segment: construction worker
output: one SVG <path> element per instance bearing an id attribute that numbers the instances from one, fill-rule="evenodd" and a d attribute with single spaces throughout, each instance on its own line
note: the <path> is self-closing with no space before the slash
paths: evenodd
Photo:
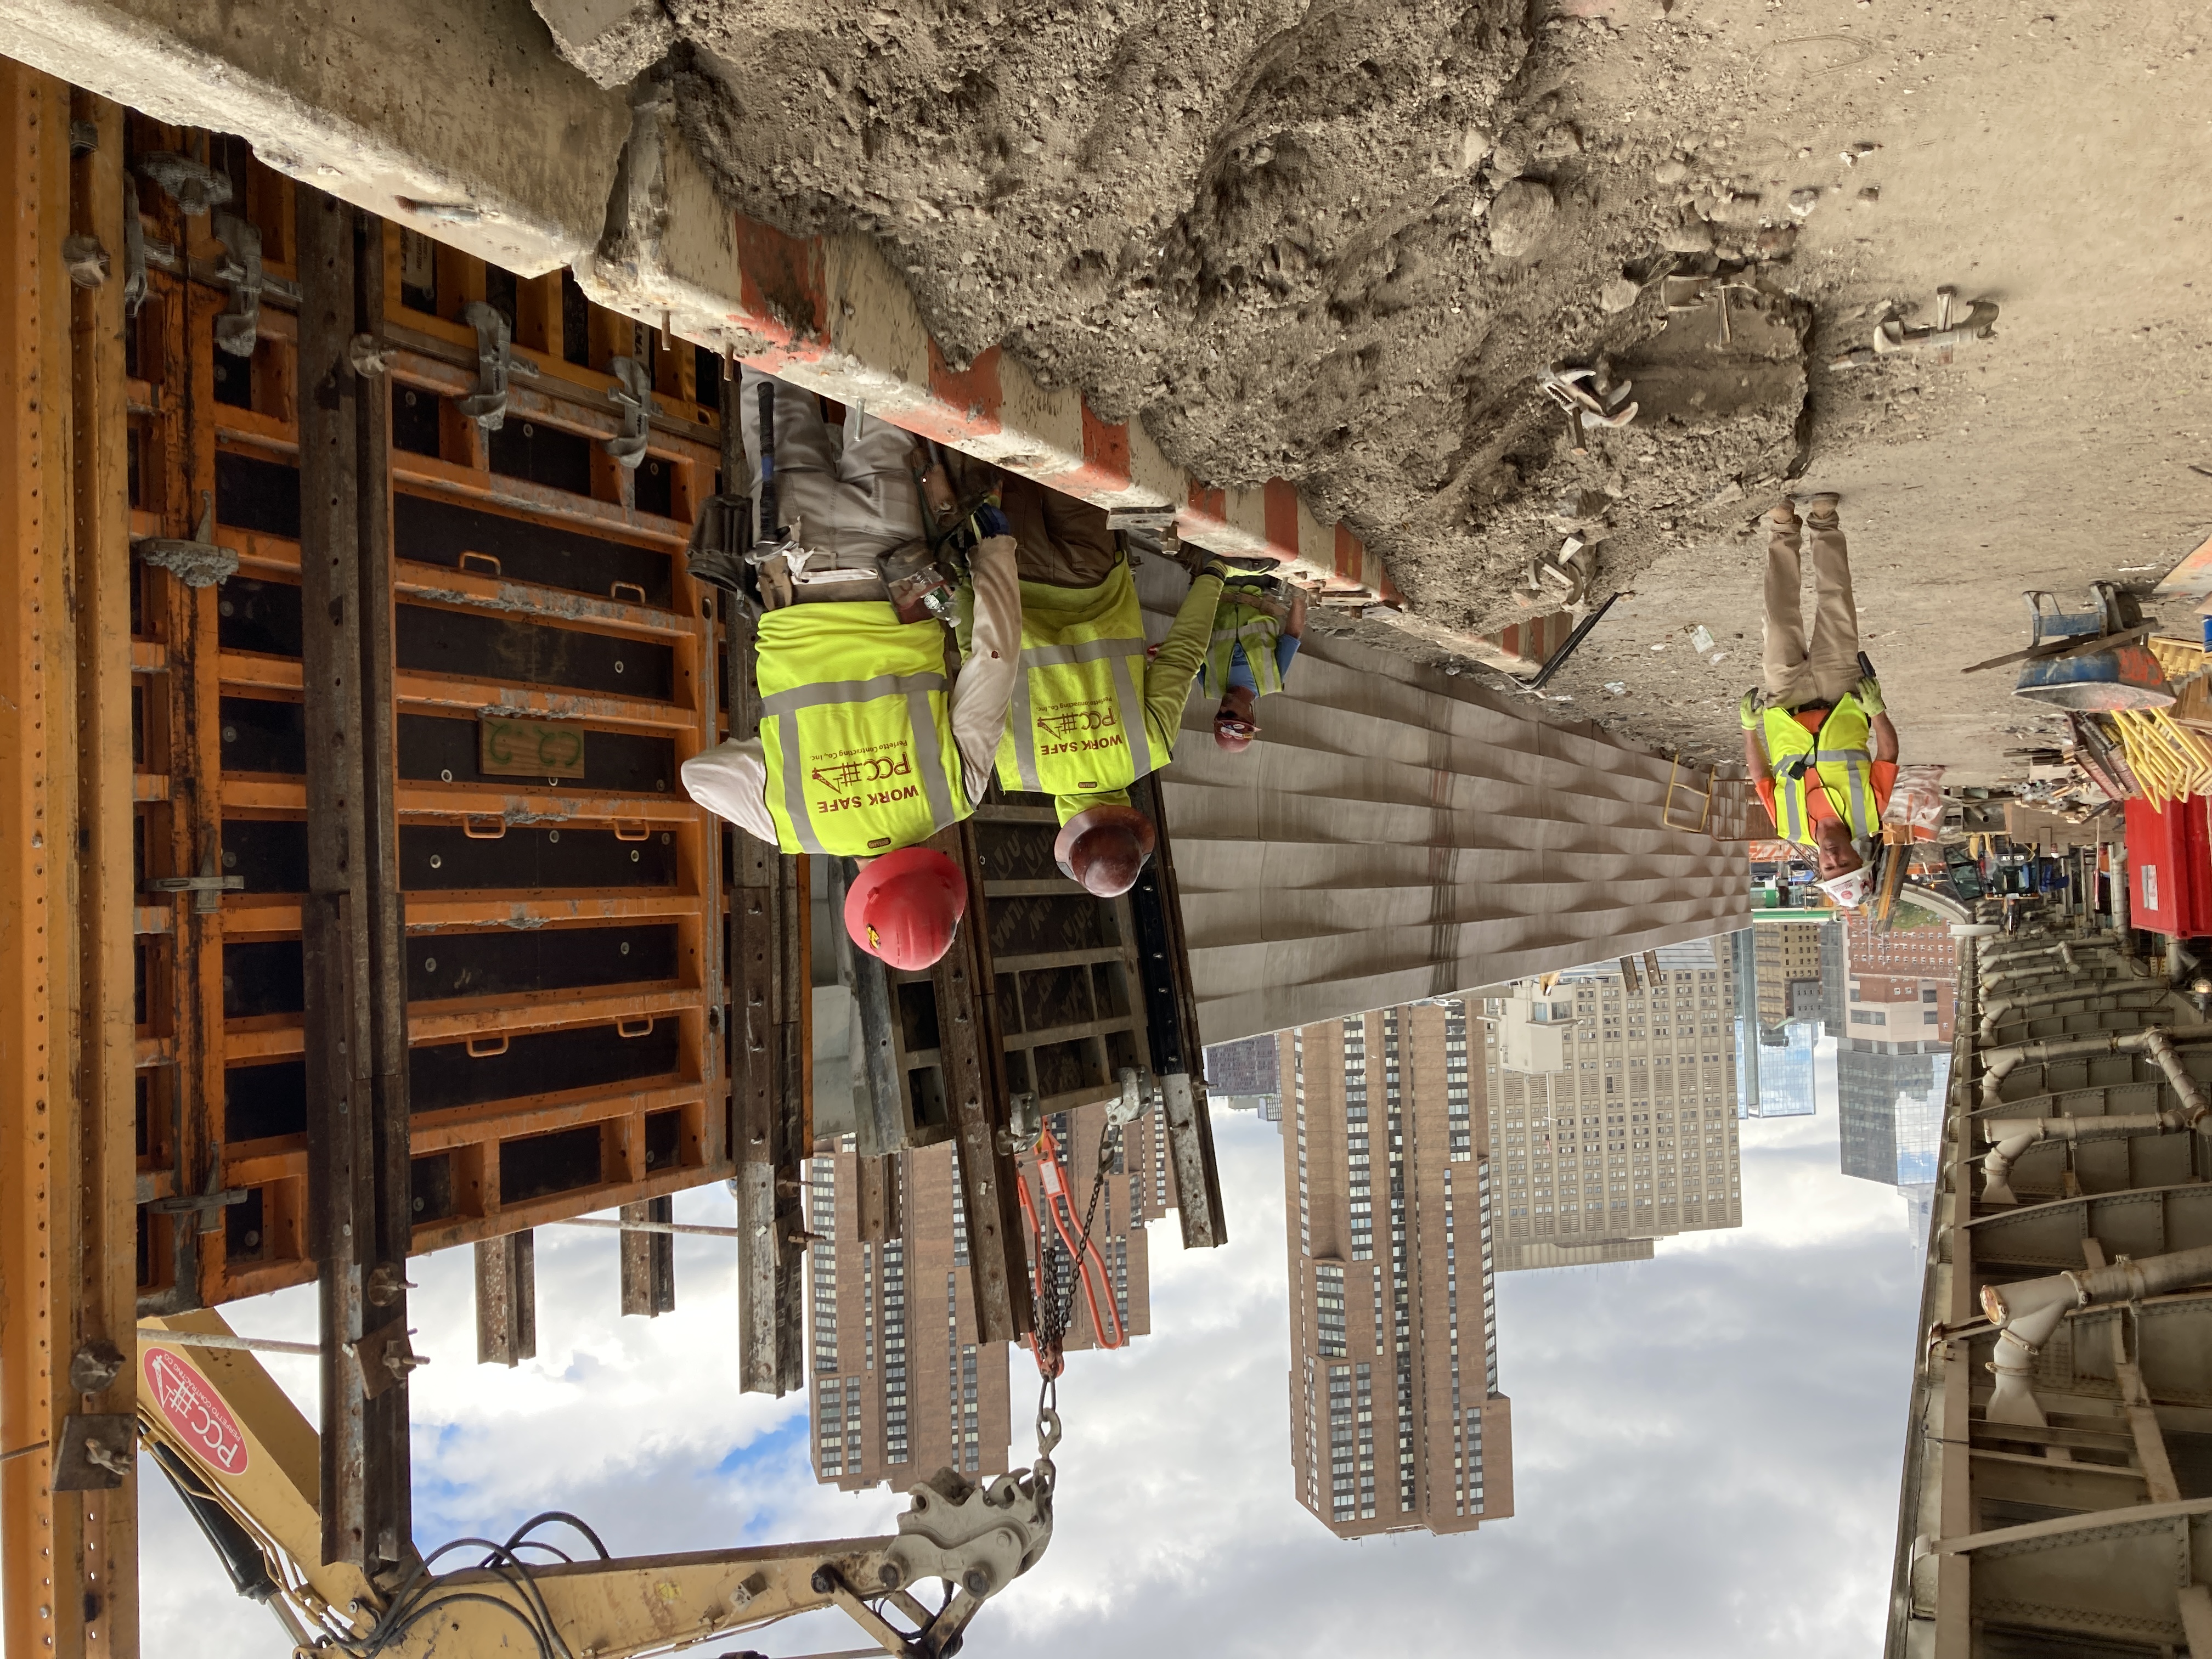
<path id="1" fill-rule="evenodd" d="M 758 567 L 763 606 L 757 640 L 761 735 L 726 741 L 683 763 L 684 787 L 696 802 L 785 852 L 854 856 L 865 864 L 848 893 L 844 921 L 854 943 L 899 969 L 927 969 L 948 950 L 969 899 L 963 878 L 951 859 L 916 844 L 970 814 L 988 787 L 1019 672 L 1020 601 L 1012 538 L 992 536 L 974 547 L 972 651 L 948 685 L 944 626 L 932 618 L 903 623 L 890 603 L 881 566 L 927 547 L 909 434 L 853 409 L 839 441 L 830 431 L 815 396 L 744 368 L 738 405 L 755 502 L 761 499 L 760 386 L 774 386 L 774 478 L 788 545 Z"/>
<path id="2" fill-rule="evenodd" d="M 1054 849 L 1060 869 L 1097 896 L 1115 896 L 1133 887 L 1156 845 L 1156 828 L 1129 800 L 1130 785 L 1170 762 L 1183 708 L 1206 647 L 1224 583 L 1237 568 L 1200 555 L 1193 584 L 1157 653 L 1149 655 L 1133 572 L 1103 510 L 1016 475 L 995 475 L 969 462 L 954 469 L 962 501 L 994 486 L 1017 550 L 1020 580 L 1022 678 L 998 757 L 999 781 L 1006 790 L 1051 793 L 1062 827 Z"/>
<path id="3" fill-rule="evenodd" d="M 1865 900 L 1870 882 L 1866 857 L 1896 779 L 1899 742 L 1876 679 L 1862 667 L 1845 539 L 1839 526 L 1839 495 L 1825 491 L 1809 497 L 1802 526 L 1794 501 L 1786 497 L 1770 512 L 1762 657 L 1763 687 L 1747 691 L 1740 705 L 1747 768 L 1781 838 L 1814 849 L 1820 886 L 1838 909 L 1852 909 Z M 1809 649 L 1801 612 L 1801 529 L 1810 530 L 1817 598 Z"/>
<path id="4" fill-rule="evenodd" d="M 1261 730 L 1253 716 L 1256 698 L 1281 690 L 1301 643 L 1308 609 L 1304 591 L 1292 588 L 1287 603 L 1270 596 L 1261 583 L 1241 580 L 1227 586 L 1218 610 L 1200 681 L 1202 695 L 1218 702 L 1213 719 L 1214 740 L 1221 749 L 1233 753 L 1244 751 Z"/>

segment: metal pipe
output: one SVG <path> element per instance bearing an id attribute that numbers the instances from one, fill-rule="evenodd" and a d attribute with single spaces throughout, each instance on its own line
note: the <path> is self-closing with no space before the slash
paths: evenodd
<path id="1" fill-rule="evenodd" d="M 2132 1261 L 2123 1260 L 2104 1267 L 2067 1272 L 2003 1285 L 1985 1285 L 1979 1295 L 1983 1310 L 2000 1333 L 1991 1369 L 1997 1381 L 1989 1410 L 1989 1421 L 2044 1426 L 2046 1421 L 2030 1383 L 2035 1355 L 2069 1310 L 2102 1304 L 2136 1301 L 2212 1279 L 2212 1247 L 2202 1247 Z"/>
<path id="2" fill-rule="evenodd" d="M 221 1350 L 293 1354 L 319 1357 L 323 1351 L 319 1344 L 240 1336 L 226 1333 L 208 1333 L 173 1330 L 155 1324 L 141 1324 L 137 1328 L 140 1335 L 183 1346 Z"/>
<path id="3" fill-rule="evenodd" d="M 1983 1056 L 1986 1068 L 1982 1079 L 1982 1104 L 1986 1107 L 2000 1103 L 1999 1087 L 2005 1078 L 2021 1065 L 2111 1054 L 2149 1053 L 2184 1100 L 2202 1108 L 2203 1097 L 2175 1054 L 2178 1036 L 2170 1028 L 2154 1027 L 2132 1033 L 2109 1033 L 2076 1038 L 2044 1039 L 1992 1049 Z M 2179 1035 L 2179 1042 L 2192 1046 L 2212 1042 L 2212 1028 Z"/>
<path id="4" fill-rule="evenodd" d="M 544 1224 L 607 1230 L 632 1232 L 738 1238 L 745 1236 L 744 1230 L 734 1226 L 643 1221 L 639 1222 L 589 1218 L 572 1218 Z"/>
<path id="5" fill-rule="evenodd" d="M 2033 1011 L 2077 997 L 2088 998 L 2115 981 L 2100 980 L 2049 988 L 2035 994 L 2003 997 L 1988 1004 L 1977 1028 L 1982 1042 L 1996 1042 L 1998 1037 L 1998 1025 L 2005 1018 L 2021 1013 L 2034 1018 Z M 2146 1013 L 2177 1011 L 2180 1000 L 2167 993 L 2142 1003 L 2112 1005 L 2110 1012 L 2129 1008 Z M 2124 989 L 2113 995 L 2125 995 Z"/>
<path id="6" fill-rule="evenodd" d="M 2094 1117 L 2064 1116 L 2037 1119 L 1982 1120 L 1978 1126 L 1984 1139 L 1993 1143 L 1982 1162 L 1985 1180 L 1980 1200 L 1987 1205 L 2008 1205 L 2018 1202 L 2008 1184 L 2008 1173 L 2020 1158 L 2037 1145 L 2056 1140 L 2069 1145 L 2191 1129 L 2198 1122 L 2184 1109 L 2156 1113 Z"/>

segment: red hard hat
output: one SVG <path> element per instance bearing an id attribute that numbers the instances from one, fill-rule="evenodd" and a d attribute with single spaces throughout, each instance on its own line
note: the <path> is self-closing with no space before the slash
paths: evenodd
<path id="1" fill-rule="evenodd" d="M 844 906 L 844 921 L 854 943 L 896 969 L 919 970 L 932 967 L 949 950 L 968 902 L 968 892 L 963 874 L 951 859 L 934 849 L 917 845 L 868 861 L 849 889 Z"/>
<path id="2" fill-rule="evenodd" d="M 1127 806 L 1107 804 L 1092 806 L 1070 818 L 1060 830 L 1054 845 L 1054 858 L 1060 868 L 1097 897 L 1117 897 L 1133 886 L 1157 844 L 1157 831 L 1145 814 Z"/>

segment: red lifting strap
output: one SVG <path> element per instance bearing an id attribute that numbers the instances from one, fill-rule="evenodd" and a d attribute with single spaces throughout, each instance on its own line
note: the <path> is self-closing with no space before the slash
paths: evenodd
<path id="1" fill-rule="evenodd" d="M 1065 1168 L 1048 1125 L 1042 1129 L 1035 1154 L 1039 1182 L 1053 1225 L 1074 1266 L 1100 1347 L 1110 1349 L 1125 1346 L 1127 1339 L 1118 1315 L 1106 1262 L 1074 1213 Z M 1054 1308 L 1045 1275 L 1046 1252 L 1042 1224 L 1033 1203 L 1028 1181 L 1024 1178 L 1018 1188 L 1021 1206 L 1031 1236 L 1036 1305 L 1040 1310 Z M 1036 1353 L 1041 1374 L 1048 1379 L 1060 1376 L 1064 1365 L 1060 1331 L 1040 1331 L 1025 1340 Z"/>

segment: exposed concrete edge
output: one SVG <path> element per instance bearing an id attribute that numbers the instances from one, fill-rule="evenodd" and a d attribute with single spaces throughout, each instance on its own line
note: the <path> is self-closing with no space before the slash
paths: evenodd
<path id="1" fill-rule="evenodd" d="M 623 94 L 599 89 L 561 58 L 525 0 L 477 0 L 449 8 L 382 0 L 349 33 L 333 16 L 293 6 L 270 7 L 263 16 L 213 0 L 0 0 L 0 48 L 9 56 L 163 121 L 243 136 L 268 166 L 526 276 L 556 270 L 596 243 L 628 114 Z M 440 64 L 471 65 L 470 73 L 441 72 Z"/>
<path id="2" fill-rule="evenodd" d="M 1172 511 L 1185 538 L 1218 552 L 1277 558 L 1304 581 L 1346 599 L 1395 607 L 1402 603 L 1386 571 L 1344 526 L 1320 522 L 1286 481 L 1249 489 L 1217 489 L 1175 466 L 1140 425 L 1102 420 L 1075 389 L 1048 387 L 996 347 L 956 371 L 936 349 L 906 283 L 872 242 L 857 236 L 795 238 L 730 213 L 677 127 L 664 93 L 642 92 L 603 240 L 574 264 L 579 282 L 595 301 L 738 357 L 781 378 L 1109 509 Z"/>

